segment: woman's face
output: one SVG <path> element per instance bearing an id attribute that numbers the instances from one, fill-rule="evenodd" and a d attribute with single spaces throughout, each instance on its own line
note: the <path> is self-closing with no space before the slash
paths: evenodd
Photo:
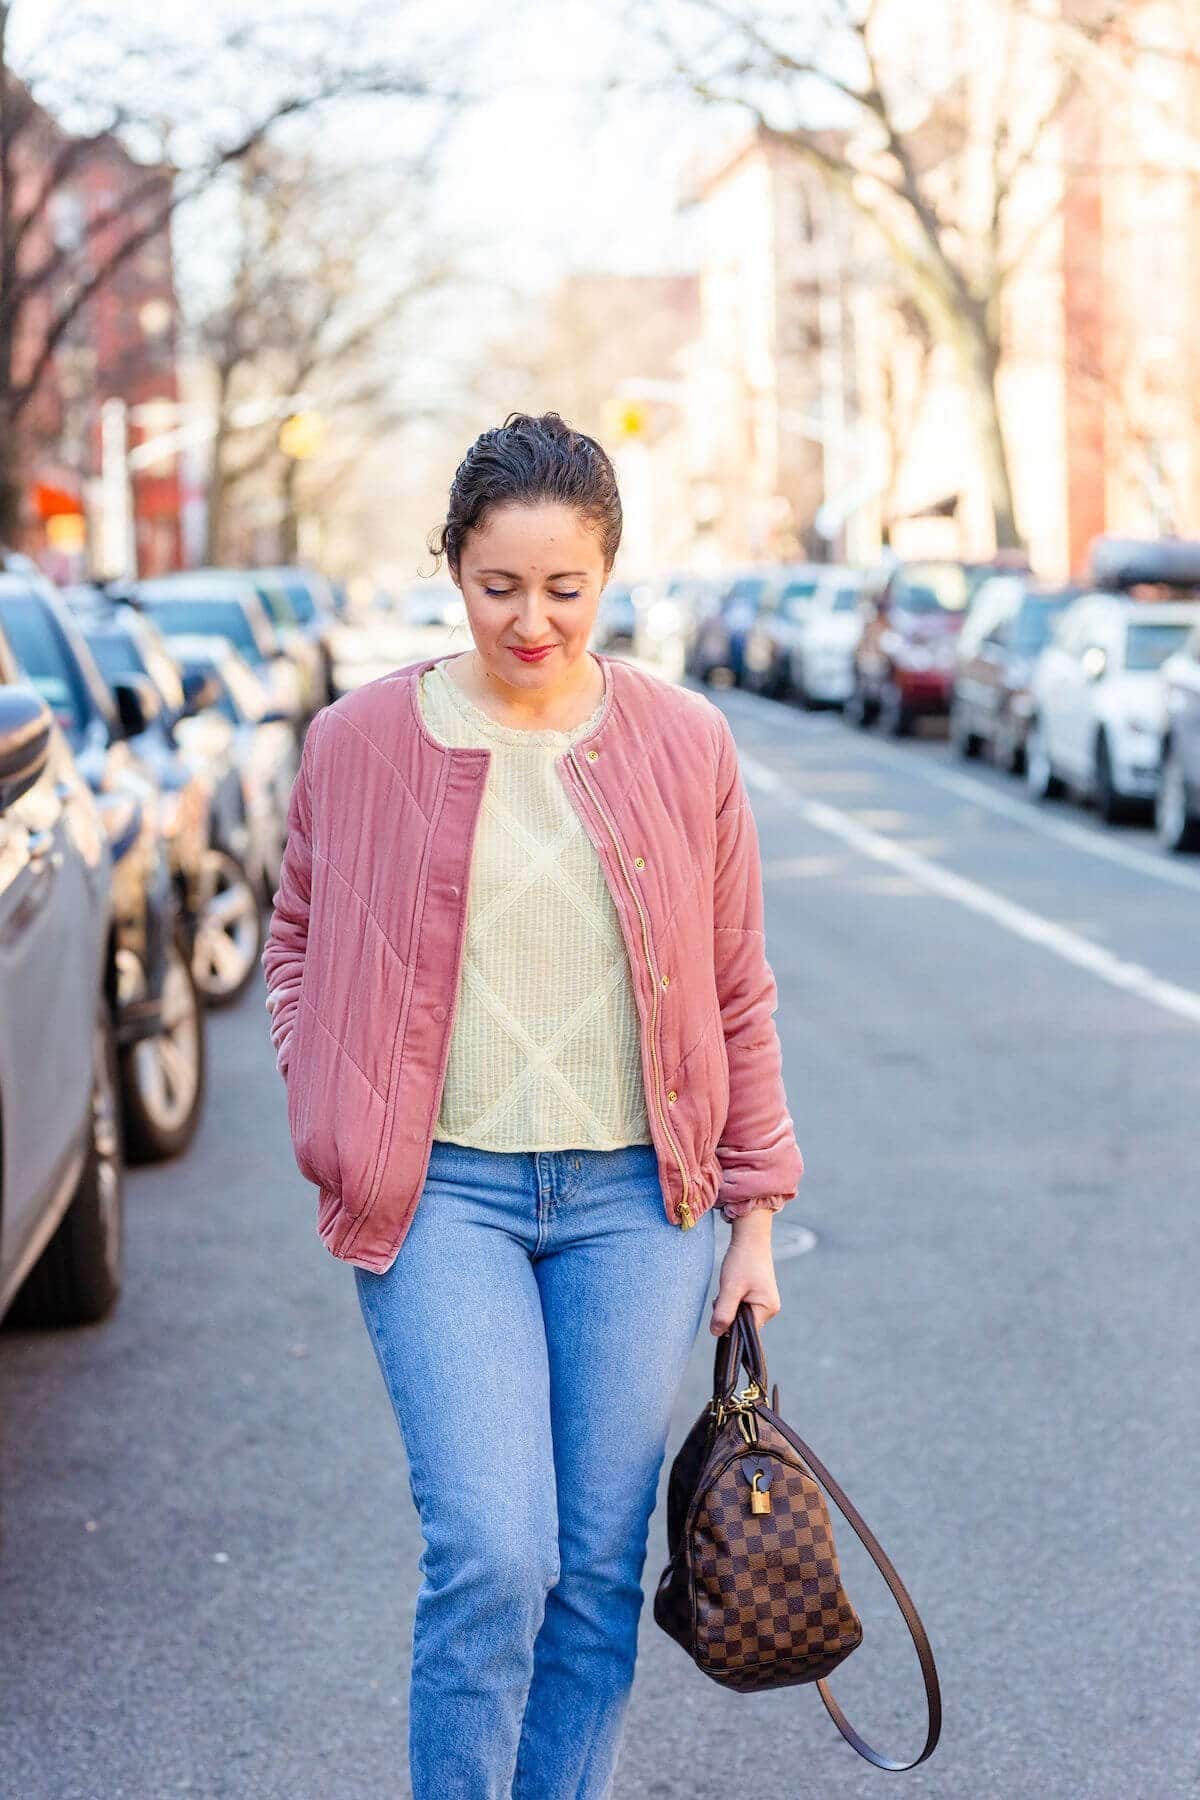
<path id="1" fill-rule="evenodd" d="M 582 665 L 608 572 L 596 529 L 571 506 L 544 504 L 495 506 L 465 538 L 458 568 L 450 571 L 464 598 L 472 636 L 489 673 L 507 684 L 527 689 L 558 685 L 572 667 Z M 549 646 L 544 656 L 523 660 L 515 651 Z"/>

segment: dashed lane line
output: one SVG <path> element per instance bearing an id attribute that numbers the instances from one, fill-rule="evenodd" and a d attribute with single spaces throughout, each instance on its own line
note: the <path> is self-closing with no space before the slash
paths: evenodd
<path id="1" fill-rule="evenodd" d="M 918 885 L 988 919 L 1011 934 L 1044 949 L 1110 985 L 1193 1024 L 1200 1025 L 1200 993 L 1158 977 L 1145 966 L 1120 959 L 1078 933 L 1000 895 L 978 882 L 965 878 L 875 830 L 840 809 L 790 791 L 782 775 L 744 753 L 739 758 L 746 782 L 801 816 L 816 829 L 834 837 L 866 857 L 902 872 Z"/>

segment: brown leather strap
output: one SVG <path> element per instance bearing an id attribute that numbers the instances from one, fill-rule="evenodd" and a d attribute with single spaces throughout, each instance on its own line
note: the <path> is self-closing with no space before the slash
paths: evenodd
<path id="1" fill-rule="evenodd" d="M 765 1400 L 754 1402 L 755 1411 L 792 1444 L 853 1529 L 882 1574 L 906 1623 L 917 1653 L 925 1689 L 928 1722 L 925 1742 L 919 1754 L 910 1761 L 893 1760 L 876 1751 L 852 1726 L 823 1678 L 816 1683 L 827 1710 L 847 1742 L 863 1757 L 881 1770 L 901 1772 L 914 1768 L 930 1756 L 938 1743 L 941 1727 L 940 1687 L 932 1650 L 918 1611 L 888 1556 L 847 1495 L 812 1450 Z M 752 1379 L 758 1382 L 765 1396 L 767 1386 L 765 1357 L 752 1312 L 743 1301 L 735 1318 L 743 1361 Z M 778 1402 L 778 1386 L 771 1397 Z"/>

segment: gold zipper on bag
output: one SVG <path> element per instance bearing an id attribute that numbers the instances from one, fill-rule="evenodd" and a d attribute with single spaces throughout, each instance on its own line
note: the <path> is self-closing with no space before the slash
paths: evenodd
<path id="1" fill-rule="evenodd" d="M 658 984 L 650 951 L 648 921 L 635 885 L 629 876 L 617 834 L 592 785 L 588 782 L 573 746 L 568 755 L 579 782 L 588 794 L 609 831 L 623 873 L 637 908 L 642 928 L 643 946 L 652 984 L 653 1000 L 650 1034 L 651 1059 L 656 1079 L 655 1101 L 664 1132 L 675 1156 L 681 1175 L 684 1196 L 678 1203 L 678 1217 L 675 1222 L 684 1230 L 694 1226 L 695 1220 L 687 1198 L 690 1184 L 687 1169 L 676 1143 L 661 1102 L 662 1075 L 657 1048 Z"/>

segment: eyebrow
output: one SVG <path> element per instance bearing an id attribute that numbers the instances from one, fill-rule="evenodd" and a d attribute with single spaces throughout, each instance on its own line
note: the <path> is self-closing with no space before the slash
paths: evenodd
<path id="1" fill-rule="evenodd" d="M 590 572 L 583 570 L 556 572 L 546 578 L 552 580 L 572 578 L 586 578 Z M 507 570 L 495 568 L 485 568 L 475 572 L 480 575 L 493 575 L 500 576 L 517 581 L 520 577 Z"/>

